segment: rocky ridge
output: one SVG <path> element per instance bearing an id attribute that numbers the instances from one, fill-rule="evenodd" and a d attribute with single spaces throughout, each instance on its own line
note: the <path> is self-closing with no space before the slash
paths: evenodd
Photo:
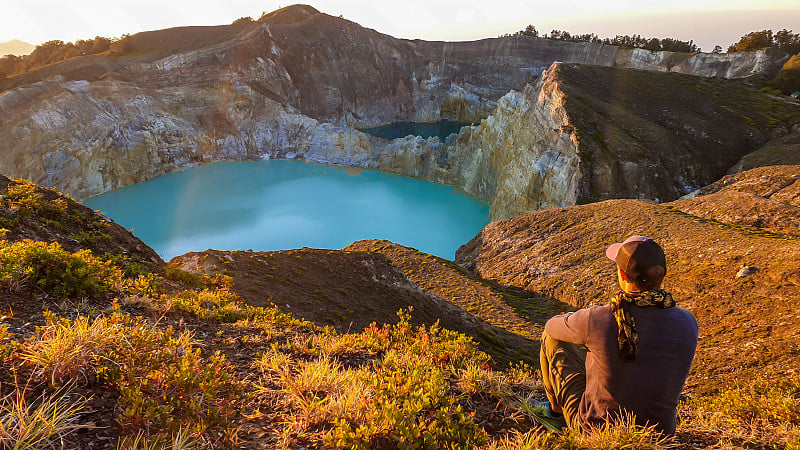
<path id="1" fill-rule="evenodd" d="M 116 52 L 71 60 L 0 82 L 0 106 L 6 114 L 0 122 L 0 167 L 5 172 L 83 198 L 115 188 L 219 159 L 298 158 L 313 162 L 376 168 L 454 185 L 492 205 L 491 216 L 496 219 L 540 209 L 618 196 L 638 196 L 635 179 L 661 166 L 642 161 L 636 150 L 622 168 L 605 168 L 604 162 L 616 160 L 614 147 L 601 161 L 583 158 L 580 139 L 571 132 L 583 119 L 563 94 L 572 81 L 558 74 L 565 67 L 590 67 L 559 64 L 542 73 L 554 60 L 699 75 L 739 77 L 772 71 L 783 57 L 766 51 L 733 55 L 682 55 L 519 37 L 455 43 L 400 40 L 303 6 L 283 8 L 260 22 L 217 27 L 192 27 L 141 33 L 122 41 Z M 477 123 L 448 140 L 407 138 L 389 142 L 366 135 L 355 128 L 399 121 L 436 121 L 444 118 Z M 726 161 L 710 163 L 702 149 L 684 157 L 679 179 L 642 194 L 645 198 L 673 199 L 718 178 Z M 754 136 L 734 142 L 737 158 L 761 145 L 767 119 L 747 128 L 735 127 Z M 697 126 L 676 138 L 682 142 L 707 133 L 705 123 L 720 119 L 707 114 Z M 628 69 L 581 69 L 592 76 L 628 78 Z M 663 120 L 671 122 L 658 137 L 670 137 L 684 119 L 678 111 Z M 598 166 L 606 178 L 622 174 L 627 182 L 616 185 L 588 176 Z M 728 95 L 726 90 L 713 89 L 697 103 L 716 102 Z M 588 135 L 605 126 L 592 118 L 581 132 Z M 798 106 L 788 105 L 780 113 L 793 118 Z M 669 153 L 660 164 L 676 159 Z M 641 98 L 653 95 L 645 88 Z M 751 89 L 742 84 L 730 89 Z M 642 71 L 655 77 L 668 75 Z"/>

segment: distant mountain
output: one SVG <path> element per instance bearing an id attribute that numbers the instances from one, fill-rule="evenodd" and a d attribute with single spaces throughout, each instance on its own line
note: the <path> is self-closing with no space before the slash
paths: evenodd
<path id="1" fill-rule="evenodd" d="M 35 48 L 35 46 L 31 44 L 15 39 L 4 43 L 0 43 L 0 57 L 10 54 L 18 56 L 30 54 Z"/>

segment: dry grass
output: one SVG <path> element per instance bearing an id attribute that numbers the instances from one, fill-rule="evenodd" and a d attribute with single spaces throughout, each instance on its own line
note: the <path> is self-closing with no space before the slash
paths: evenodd
<path id="1" fill-rule="evenodd" d="M 715 447 L 738 447 L 761 446 L 795 448 L 800 448 L 800 375 L 795 374 L 786 377 L 758 378 L 744 382 L 740 381 L 716 394 L 695 399 L 680 406 L 681 430 L 688 434 L 713 436 Z"/>
<path id="2" fill-rule="evenodd" d="M 87 400 L 73 393 L 68 385 L 53 393 L 43 392 L 36 400 L 29 401 L 26 394 L 28 393 L 26 387 L 19 387 L 13 392 L 0 399 L 0 447 L 10 449 L 31 449 L 44 448 L 55 444 L 68 434 L 80 428 L 86 428 L 87 425 L 78 423 L 79 414 L 86 404 Z"/>
<path id="3" fill-rule="evenodd" d="M 102 318 L 92 321 L 87 317 L 80 317 L 74 321 L 59 318 L 49 313 L 47 325 L 39 330 L 38 334 L 27 340 L 21 348 L 20 359 L 34 366 L 35 373 L 44 377 L 53 385 L 73 380 L 81 375 L 84 379 L 88 377 L 87 370 L 92 370 L 108 352 L 109 348 L 126 342 L 126 328 L 108 318 Z"/>
<path id="4" fill-rule="evenodd" d="M 142 431 L 134 436 L 125 436 L 117 442 L 116 450 L 193 450 L 202 448 L 202 443 L 192 438 L 191 433 L 184 430 L 178 430 L 177 434 L 166 436 L 159 436 L 161 435 L 152 436 Z"/>
<path id="5" fill-rule="evenodd" d="M 223 356 L 218 354 L 202 357 L 198 344 L 188 332 L 175 333 L 171 327 L 162 328 L 117 311 L 91 319 L 82 315 L 71 321 L 48 313 L 46 325 L 19 345 L 18 352 L 10 356 L 13 367 L 34 384 L 44 380 L 48 385 L 59 386 L 77 381 L 80 386 L 98 385 L 118 396 L 115 421 L 120 427 L 121 435 L 147 433 L 156 444 L 173 435 L 188 433 L 192 441 L 218 439 L 216 429 L 226 429 L 237 414 L 232 403 L 244 399 L 243 386 L 230 372 Z"/>
<path id="6" fill-rule="evenodd" d="M 624 420 L 595 427 L 589 432 L 583 433 L 570 431 L 560 435 L 535 431 L 524 432 L 515 432 L 494 442 L 486 447 L 486 450 L 523 450 L 546 449 L 572 450 L 619 449 L 627 448 L 634 449 L 662 449 L 677 448 L 671 437 L 665 437 L 654 431 L 653 427 L 642 427 L 635 425 L 635 419 L 631 416 L 627 416 Z"/>

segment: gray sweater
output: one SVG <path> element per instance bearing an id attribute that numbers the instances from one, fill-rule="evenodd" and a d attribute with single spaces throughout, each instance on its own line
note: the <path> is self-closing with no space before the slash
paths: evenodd
<path id="1" fill-rule="evenodd" d="M 637 359 L 631 362 L 623 361 L 619 354 L 617 339 L 617 325 L 609 305 L 592 307 L 574 312 L 553 317 L 546 323 L 545 332 L 555 339 L 585 346 L 589 350 L 586 361 L 586 390 L 581 400 L 579 414 L 583 424 L 603 423 L 607 415 L 622 410 L 635 413 L 638 425 L 656 425 L 656 429 L 674 435 L 676 424 L 676 410 L 681 392 L 693 359 L 698 339 L 698 325 L 693 315 L 684 309 L 676 307 L 666 309 L 631 307 L 639 336 Z"/>

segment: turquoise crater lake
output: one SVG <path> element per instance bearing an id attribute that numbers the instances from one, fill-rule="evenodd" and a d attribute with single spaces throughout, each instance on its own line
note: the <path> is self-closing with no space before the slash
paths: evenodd
<path id="1" fill-rule="evenodd" d="M 422 180 L 385 174 L 375 170 L 362 170 L 310 164 L 300 161 L 259 161 L 217 162 L 111 191 L 85 200 L 85 206 L 102 211 L 120 225 L 130 230 L 166 259 L 192 251 L 213 250 L 280 250 L 307 247 L 337 249 L 361 239 L 386 239 L 452 260 L 456 249 L 473 237 L 489 222 L 488 206 L 451 187 Z"/>

